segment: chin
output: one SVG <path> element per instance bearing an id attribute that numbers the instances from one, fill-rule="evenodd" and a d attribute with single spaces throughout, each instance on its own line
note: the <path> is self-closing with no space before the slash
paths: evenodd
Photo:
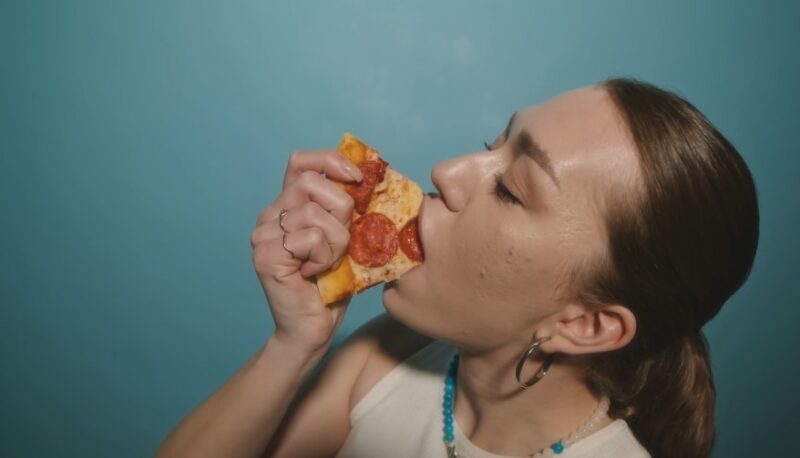
<path id="1" fill-rule="evenodd" d="M 382 297 L 382 302 L 385 310 L 392 318 L 416 331 L 418 327 L 413 324 L 415 314 L 414 305 L 404 293 L 404 288 L 405 283 L 401 280 L 395 280 L 384 285 Z"/>
<path id="2" fill-rule="evenodd" d="M 386 284 L 383 291 L 382 300 L 385 311 L 394 319 L 417 333 L 435 339 L 440 339 L 443 324 L 437 317 L 435 308 L 429 305 L 424 297 L 420 297 L 419 293 L 424 286 L 412 281 L 404 276 L 399 280 Z"/>
<path id="3" fill-rule="evenodd" d="M 401 308 L 399 304 L 403 302 L 397 289 L 396 281 L 385 283 L 382 295 L 382 301 L 384 308 L 388 314 L 399 321 L 401 321 L 398 317 L 396 311 Z"/>

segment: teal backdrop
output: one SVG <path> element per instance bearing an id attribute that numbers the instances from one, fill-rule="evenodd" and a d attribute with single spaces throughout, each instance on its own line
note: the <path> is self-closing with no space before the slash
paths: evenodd
<path id="1" fill-rule="evenodd" d="M 0 457 L 139 457 L 152 455 L 168 431 L 190 410 L 223 384 L 274 330 L 263 295 L 251 264 L 249 238 L 259 212 L 278 194 L 287 157 L 293 150 L 335 146 L 343 131 L 352 131 L 381 148 L 397 167 L 432 191 L 429 174 L 434 163 L 476 149 L 501 131 L 512 111 L 612 75 L 634 76 L 679 91 L 697 105 L 741 151 L 754 173 L 760 197 L 763 229 L 756 264 L 748 283 L 707 327 L 718 391 L 718 457 L 787 456 L 794 453 L 800 405 L 797 394 L 800 305 L 797 270 L 800 187 L 797 143 L 800 69 L 800 3 L 791 1 L 341 1 L 145 1 L 2 1 L 0 18 Z M 383 310 L 376 289 L 354 299 L 338 339 Z"/>

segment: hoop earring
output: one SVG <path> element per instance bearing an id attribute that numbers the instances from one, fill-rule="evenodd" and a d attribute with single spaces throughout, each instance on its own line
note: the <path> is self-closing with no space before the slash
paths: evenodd
<path id="1" fill-rule="evenodd" d="M 522 370 L 526 362 L 538 351 L 541 344 L 551 339 L 550 335 L 536 340 L 528 347 L 519 360 L 516 367 L 516 377 L 517 381 L 522 388 L 525 389 L 535 384 L 544 377 L 553 361 L 555 355 L 550 355 L 544 362 L 542 366 L 536 374 L 531 379 L 526 382 L 522 382 L 520 378 Z"/>

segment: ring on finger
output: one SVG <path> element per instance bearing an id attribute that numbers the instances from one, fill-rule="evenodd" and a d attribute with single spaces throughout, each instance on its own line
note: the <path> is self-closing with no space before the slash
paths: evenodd
<path id="1" fill-rule="evenodd" d="M 286 215 L 289 211 L 285 209 L 281 209 L 279 216 L 279 225 L 284 234 L 284 235 L 291 232 L 284 227 L 283 223 L 283 220 Z M 285 245 L 284 243 L 284 247 L 285 249 Z"/>
<path id="2" fill-rule="evenodd" d="M 296 258 L 296 257 L 292 250 L 288 249 L 286 245 L 286 237 L 288 234 L 285 230 L 282 239 L 282 244 L 285 251 L 289 253 L 292 258 Z"/>

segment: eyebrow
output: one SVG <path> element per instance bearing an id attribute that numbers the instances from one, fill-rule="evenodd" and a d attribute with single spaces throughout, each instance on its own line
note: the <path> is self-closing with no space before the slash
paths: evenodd
<path id="1" fill-rule="evenodd" d="M 532 136 L 527 130 L 522 129 L 519 133 L 514 144 L 512 144 L 512 151 L 518 151 L 522 153 L 533 160 L 548 176 L 552 180 L 556 187 L 560 189 L 559 182 L 555 174 L 550 157 L 545 150 Z M 515 112 L 511 117 L 505 130 L 504 135 L 507 140 L 510 132 L 517 113 Z"/>

